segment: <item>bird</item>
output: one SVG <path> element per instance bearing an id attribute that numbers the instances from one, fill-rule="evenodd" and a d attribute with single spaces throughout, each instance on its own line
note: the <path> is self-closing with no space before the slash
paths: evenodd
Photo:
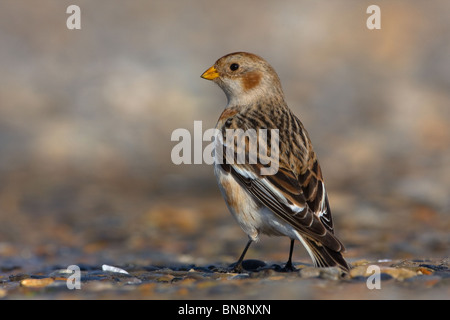
<path id="1" fill-rule="evenodd" d="M 335 235 L 329 202 L 320 165 L 309 136 L 303 124 L 287 105 L 279 78 L 273 67 L 265 60 L 258 55 L 246 52 L 233 52 L 220 58 L 202 74 L 201 78 L 214 82 L 223 90 L 227 98 L 227 103 L 217 122 L 216 127 L 214 172 L 222 195 L 230 212 L 242 229 L 248 236 L 248 241 L 237 262 L 231 265 L 234 272 L 244 272 L 243 263 L 247 251 L 252 243 L 258 241 L 261 234 L 272 236 L 285 236 L 290 238 L 289 256 L 283 271 L 292 271 L 296 270 L 292 262 L 292 257 L 295 241 L 299 241 L 306 249 L 316 267 L 338 267 L 345 274 L 351 269 L 342 254 L 346 250 L 343 244 Z M 262 174 L 262 169 L 268 166 L 261 161 L 249 161 L 251 148 L 246 145 L 237 147 L 237 141 L 232 142 L 223 138 L 229 130 L 240 130 L 244 131 L 253 130 L 258 133 L 262 130 L 277 130 L 279 150 L 277 154 L 277 171 L 270 174 Z M 239 150 L 244 153 L 246 161 L 234 161 Z M 227 153 L 232 144 L 236 148 L 233 153 Z M 258 147 L 265 143 L 257 140 Z M 270 142 L 264 147 L 269 148 Z"/>

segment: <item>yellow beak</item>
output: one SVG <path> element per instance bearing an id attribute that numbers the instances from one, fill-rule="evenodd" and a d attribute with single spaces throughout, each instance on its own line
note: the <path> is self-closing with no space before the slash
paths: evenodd
<path id="1" fill-rule="evenodd" d="M 220 76 L 216 69 L 212 66 L 201 75 L 201 77 L 208 80 L 212 80 Z"/>

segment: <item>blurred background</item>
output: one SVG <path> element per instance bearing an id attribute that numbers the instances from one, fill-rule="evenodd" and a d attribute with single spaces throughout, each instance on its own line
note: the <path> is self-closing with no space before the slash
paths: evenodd
<path id="1" fill-rule="evenodd" d="M 450 237 L 450 3 L 446 1 L 376 1 L 381 9 L 381 30 L 368 30 L 366 8 L 374 1 L 125 1 L 0 0 L 0 260 L 3 267 L 25 264 L 123 263 L 164 264 L 168 261 L 204 264 L 235 261 L 248 240 L 228 212 L 218 190 L 211 165 L 173 165 L 170 154 L 177 142 L 171 141 L 171 132 L 178 128 L 186 128 L 192 133 L 195 119 L 203 121 L 203 130 L 213 127 L 226 102 L 224 92 L 199 76 L 220 57 L 233 51 L 249 51 L 265 57 L 279 73 L 289 106 L 309 130 L 324 172 L 338 235 L 346 245 L 348 260 L 448 257 Z M 247 258 L 284 262 L 287 258 L 289 239 L 263 237 L 261 242 L 251 248 Z M 68 30 L 66 9 L 73 3 L 81 8 L 81 30 Z M 310 262 L 304 249 L 296 249 L 294 260 Z"/>

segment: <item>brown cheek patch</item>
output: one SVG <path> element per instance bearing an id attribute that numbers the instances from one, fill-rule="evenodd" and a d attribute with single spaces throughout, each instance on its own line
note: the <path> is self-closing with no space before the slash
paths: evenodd
<path id="1" fill-rule="evenodd" d="M 259 85 L 260 82 L 262 77 L 260 73 L 258 72 L 251 72 L 247 74 L 242 78 L 242 82 L 244 90 L 246 91 L 250 90 L 258 85 Z"/>

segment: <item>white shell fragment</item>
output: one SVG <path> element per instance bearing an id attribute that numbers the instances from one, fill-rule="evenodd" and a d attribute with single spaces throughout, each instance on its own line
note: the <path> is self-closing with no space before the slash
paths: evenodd
<path id="1" fill-rule="evenodd" d="M 104 264 L 102 266 L 102 270 L 105 271 L 113 272 L 118 273 L 130 274 L 128 272 L 120 268 Z"/>

